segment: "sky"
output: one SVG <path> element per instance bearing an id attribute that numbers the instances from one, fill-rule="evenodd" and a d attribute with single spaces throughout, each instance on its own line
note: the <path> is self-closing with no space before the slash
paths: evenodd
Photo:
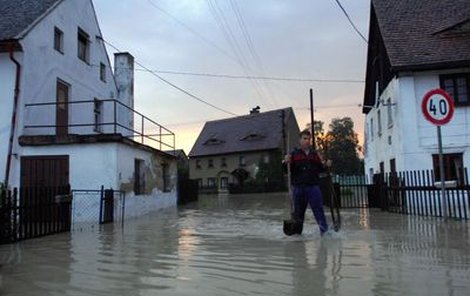
<path id="1" fill-rule="evenodd" d="M 110 44 L 107 48 L 111 61 L 116 48 L 131 53 L 135 59 L 134 106 L 136 110 L 151 118 L 176 134 L 176 148 L 189 153 L 206 121 L 215 120 L 248 114 L 251 109 L 259 105 L 261 112 L 288 107 L 293 107 L 300 129 L 310 122 L 309 99 L 309 89 L 313 88 L 315 112 L 315 120 L 323 120 L 326 127 L 333 118 L 348 116 L 352 118 L 361 143 L 363 138 L 363 117 L 360 105 L 363 100 L 367 44 L 353 28 L 335 0 L 115 0 L 93 0 L 103 37 Z M 368 32 L 370 0 L 340 0 L 343 6 L 359 31 L 367 38 Z M 301 81 L 264 79 L 259 77 L 288 79 L 295 78 Z M 157 75 L 173 85 L 163 82 Z"/>

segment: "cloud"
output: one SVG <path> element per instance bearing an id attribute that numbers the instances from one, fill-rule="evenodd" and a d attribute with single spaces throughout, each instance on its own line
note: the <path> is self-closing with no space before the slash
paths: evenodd
<path id="1" fill-rule="evenodd" d="M 326 79 L 344 79 L 365 80 L 366 45 L 355 33 L 334 1 L 286 0 L 261 0 L 251 1 L 233 0 L 237 6 L 258 58 L 254 57 L 249 45 L 229 0 L 223 1 L 183 0 L 119 1 L 101 0 L 94 3 L 105 40 L 134 55 L 136 59 L 150 69 L 205 73 L 215 73 L 239 75 L 256 75 Z M 252 107 L 259 105 L 263 111 L 291 106 L 309 106 L 309 88 L 314 88 L 316 105 L 339 105 L 362 102 L 363 84 L 266 81 L 216 78 L 161 74 L 166 79 L 213 104 L 237 114 L 247 114 Z M 179 147 L 189 151 L 205 121 L 231 116 L 202 104 L 160 81 L 149 73 L 136 70 L 135 87 L 135 107 L 163 125 L 188 122 L 200 122 L 191 126 L 173 125 Z M 342 1 L 360 30 L 367 36 L 369 1 Z M 361 108 L 318 109 L 318 117 L 328 124 L 331 118 L 342 114 L 351 116 L 355 122 L 357 133 L 363 133 Z M 295 110 L 300 127 L 304 126 L 309 120 L 304 111 Z M 152 5 L 152 2 L 188 26 L 192 32 Z M 209 3 L 217 4 L 223 14 L 219 14 L 219 20 L 211 11 Z M 246 61 L 247 66 L 241 67 L 239 60 Z M 234 36 L 232 43 L 227 39 L 230 34 Z M 237 59 L 235 49 L 240 48 Z M 223 25 L 231 31 L 223 31 Z"/>

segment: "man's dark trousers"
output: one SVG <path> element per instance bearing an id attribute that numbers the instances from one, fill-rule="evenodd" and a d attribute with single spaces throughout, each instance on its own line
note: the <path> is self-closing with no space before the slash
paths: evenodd
<path id="1" fill-rule="evenodd" d="M 303 223 L 305 216 L 305 212 L 308 204 L 310 206 L 314 216 L 319 226 L 321 234 L 325 233 L 328 229 L 328 227 L 324 213 L 323 208 L 322 195 L 320 189 L 318 185 L 293 185 L 294 205 L 294 216 L 297 221 Z"/>

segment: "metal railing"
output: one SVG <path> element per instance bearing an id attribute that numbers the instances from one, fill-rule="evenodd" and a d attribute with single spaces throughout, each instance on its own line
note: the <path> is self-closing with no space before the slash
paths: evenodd
<path id="1" fill-rule="evenodd" d="M 69 134 L 89 135 L 90 134 L 120 134 L 136 142 L 149 145 L 162 150 L 175 150 L 175 134 L 170 130 L 148 117 L 115 99 L 105 99 L 103 100 L 94 100 L 72 101 L 66 103 L 52 102 L 35 103 L 25 104 L 24 129 L 24 135 L 55 135 L 58 128 L 66 129 Z M 60 107 L 66 114 L 67 124 L 57 124 L 57 111 Z"/>

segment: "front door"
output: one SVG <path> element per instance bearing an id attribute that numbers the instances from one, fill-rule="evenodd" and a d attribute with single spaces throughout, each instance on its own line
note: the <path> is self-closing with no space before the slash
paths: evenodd
<path id="1" fill-rule="evenodd" d="M 56 136 L 64 136 L 68 134 L 68 112 L 69 90 L 69 86 L 63 82 L 57 80 L 56 101 Z"/>

